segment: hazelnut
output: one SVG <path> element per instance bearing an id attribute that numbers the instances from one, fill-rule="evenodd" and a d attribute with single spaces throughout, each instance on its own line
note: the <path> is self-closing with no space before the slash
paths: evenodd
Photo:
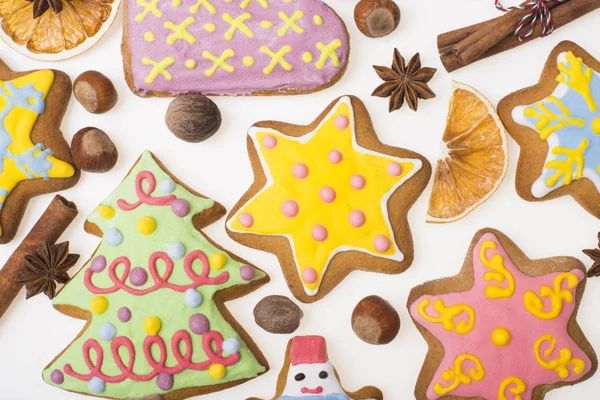
<path id="1" fill-rule="evenodd" d="M 118 94 L 111 80 L 100 72 L 94 71 L 86 71 L 77 77 L 74 83 L 73 89 L 75 97 L 88 112 L 96 114 L 101 114 L 106 112 L 114 107 L 118 100 Z"/>
<path id="2" fill-rule="evenodd" d="M 75 134 L 71 143 L 72 152 L 75 164 L 83 171 L 92 172 L 106 172 L 112 169 L 116 163 L 118 158 L 118 152 L 115 146 L 106 133 L 99 129 L 92 127 L 88 127 L 82 129 Z"/>
<path id="3" fill-rule="evenodd" d="M 265 297 L 259 302 L 254 309 L 254 317 L 257 324 L 266 331 L 275 334 L 291 334 L 297 330 L 304 315 L 302 311 L 296 304 L 286 297 L 275 295 Z"/>
<path id="4" fill-rule="evenodd" d="M 219 109 L 215 103 L 207 97 L 200 94 L 192 93 L 179 95 L 172 101 L 167 110 L 165 118 L 166 125 L 175 136 L 184 141 L 194 143 L 201 142 L 208 139 L 217 132 L 221 124 L 221 114 Z"/>
<path id="5" fill-rule="evenodd" d="M 373 295 L 363 299 L 358 303 L 353 312 L 351 320 L 352 328 L 356 335 L 365 342 L 373 345 L 388 344 L 397 336 L 400 328 L 400 317 L 396 310 L 385 300 L 380 297 Z"/>
<path id="6" fill-rule="evenodd" d="M 357 27 L 366 37 L 376 38 L 386 36 L 395 30 L 398 26 L 400 22 L 401 16 L 400 10 L 397 4 L 392 0 L 360 0 L 354 10 L 354 16 Z"/>

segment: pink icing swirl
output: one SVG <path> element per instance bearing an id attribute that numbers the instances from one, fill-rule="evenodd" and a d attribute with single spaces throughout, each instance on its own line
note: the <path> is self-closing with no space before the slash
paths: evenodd
<path id="1" fill-rule="evenodd" d="M 141 172 L 136 176 L 135 189 L 139 200 L 135 203 L 132 204 L 122 199 L 117 200 L 117 206 L 124 211 L 131 211 L 143 204 L 154 206 L 166 206 L 170 205 L 172 201 L 176 199 L 175 195 L 170 195 L 159 197 L 153 197 L 152 194 L 156 188 L 156 179 L 153 173 L 147 170 Z M 144 180 L 148 181 L 148 190 L 144 192 L 143 185 Z"/>
<path id="2" fill-rule="evenodd" d="M 179 285 L 168 282 L 174 267 L 174 263 L 166 252 L 158 251 L 151 255 L 148 264 L 148 268 L 155 285 L 142 289 L 135 288 L 130 286 L 126 283 L 129 277 L 131 266 L 130 260 L 126 256 L 119 257 L 113 261 L 107 270 L 110 278 L 114 285 L 106 288 L 102 288 L 95 286 L 92 280 L 94 273 L 89 267 L 85 272 L 84 282 L 87 289 L 94 294 L 108 294 L 123 290 L 133 295 L 141 296 L 155 291 L 162 288 L 168 288 L 180 292 L 203 285 L 219 285 L 228 281 L 229 277 L 229 272 L 224 272 L 213 278 L 209 278 L 210 268 L 208 259 L 205 253 L 199 250 L 191 251 L 185 258 L 184 263 L 184 270 L 188 277 L 191 279 L 192 283 L 185 285 Z M 202 263 L 202 272 L 198 275 L 193 268 L 193 262 L 199 259 Z M 158 259 L 165 263 L 165 270 L 162 276 L 158 273 L 157 264 Z M 120 278 L 116 271 L 121 264 L 123 267 L 123 272 Z"/>
<path id="3" fill-rule="evenodd" d="M 174 375 L 186 370 L 207 371 L 212 364 L 221 364 L 225 366 L 235 365 L 240 359 L 240 352 L 224 357 L 222 348 L 224 340 L 221 334 L 215 331 L 209 332 L 202 337 L 202 347 L 208 359 L 202 362 L 198 363 L 192 361 L 193 347 L 190 334 L 184 330 L 178 330 L 171 339 L 171 351 L 177 363 L 169 368 L 166 364 L 167 356 L 167 349 L 164 339 L 159 336 L 147 336 L 143 343 L 144 355 L 151 370 L 148 374 L 139 375 L 133 372 L 135 361 L 135 346 L 129 337 L 120 336 L 111 341 L 111 350 L 115 363 L 122 373 L 114 376 L 105 375 L 102 371 L 104 359 L 104 353 L 100 344 L 94 339 L 88 339 L 83 345 L 83 354 L 84 360 L 90 373 L 76 373 L 70 364 L 65 364 L 64 369 L 65 374 L 86 382 L 95 376 L 108 383 L 119 383 L 128 379 L 136 381 L 149 381 L 161 373 L 166 373 Z M 153 357 L 151 349 L 155 345 L 159 351 L 158 361 Z M 126 363 L 118 352 L 123 346 L 127 352 Z M 183 354 L 179 348 L 182 341 L 185 349 Z M 94 363 L 91 353 L 93 349 L 96 362 Z M 216 351 L 212 351 L 214 343 Z"/>

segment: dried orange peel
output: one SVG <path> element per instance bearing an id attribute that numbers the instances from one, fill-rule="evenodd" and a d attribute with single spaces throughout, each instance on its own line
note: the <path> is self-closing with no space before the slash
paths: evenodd
<path id="1" fill-rule="evenodd" d="M 486 98 L 473 88 L 454 81 L 445 131 L 442 140 L 442 150 L 437 164 L 427 218 L 428 223 L 448 223 L 460 220 L 489 199 L 500 186 L 507 172 L 508 160 L 507 133 L 494 108 Z"/>
<path id="2" fill-rule="evenodd" d="M 92 47 L 107 32 L 115 18 L 120 4 L 120 0 L 0 0 L 0 37 L 11 47 L 20 53 L 31 58 L 46 61 L 54 61 L 66 59 L 82 53 Z"/>

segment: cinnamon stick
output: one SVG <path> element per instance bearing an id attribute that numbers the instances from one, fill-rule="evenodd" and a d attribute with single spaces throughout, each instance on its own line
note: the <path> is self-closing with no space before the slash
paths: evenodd
<path id="1" fill-rule="evenodd" d="M 453 49 L 458 45 L 450 46 L 449 41 L 452 39 L 459 38 L 464 35 L 473 30 L 480 36 L 483 29 L 481 26 L 485 25 L 485 31 L 490 31 L 490 26 L 497 26 L 498 21 L 502 16 L 493 20 L 444 34 L 441 40 L 442 48 L 440 48 L 441 60 L 446 70 L 451 72 L 477 61 L 516 47 L 542 36 L 542 30 L 540 24 L 536 25 L 533 33 L 528 40 L 521 42 L 514 37 L 514 29 L 506 36 L 484 51 L 476 58 L 467 63 L 464 57 L 464 52 L 462 58 L 457 56 L 453 51 L 448 51 L 448 47 Z M 599 8 L 600 8 L 600 0 L 571 0 L 565 3 L 555 3 L 552 13 L 554 29 L 557 29 Z M 458 43 L 464 43 L 465 39 Z M 475 50 L 480 51 L 481 47 Z M 516 23 L 512 28 L 516 28 Z M 509 15 L 513 12 L 505 14 Z"/>
<path id="2" fill-rule="evenodd" d="M 17 280 L 21 270 L 24 266 L 24 257 L 34 253 L 43 242 L 55 243 L 74 219 L 78 213 L 77 206 L 60 195 L 56 195 L 48 207 L 37 222 L 0 271 L 0 319 L 18 294 L 23 285 L 17 282 Z"/>

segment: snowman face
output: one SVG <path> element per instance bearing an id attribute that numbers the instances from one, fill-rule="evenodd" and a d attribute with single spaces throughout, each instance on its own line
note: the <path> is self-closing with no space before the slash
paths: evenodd
<path id="1" fill-rule="evenodd" d="M 288 374 L 286 386 L 283 395 L 300 397 L 305 396 L 315 396 L 317 395 L 326 396 L 330 394 L 343 394 L 344 392 L 340 385 L 334 372 L 332 364 L 330 362 L 321 364 L 301 364 L 294 366 L 290 366 Z"/>

